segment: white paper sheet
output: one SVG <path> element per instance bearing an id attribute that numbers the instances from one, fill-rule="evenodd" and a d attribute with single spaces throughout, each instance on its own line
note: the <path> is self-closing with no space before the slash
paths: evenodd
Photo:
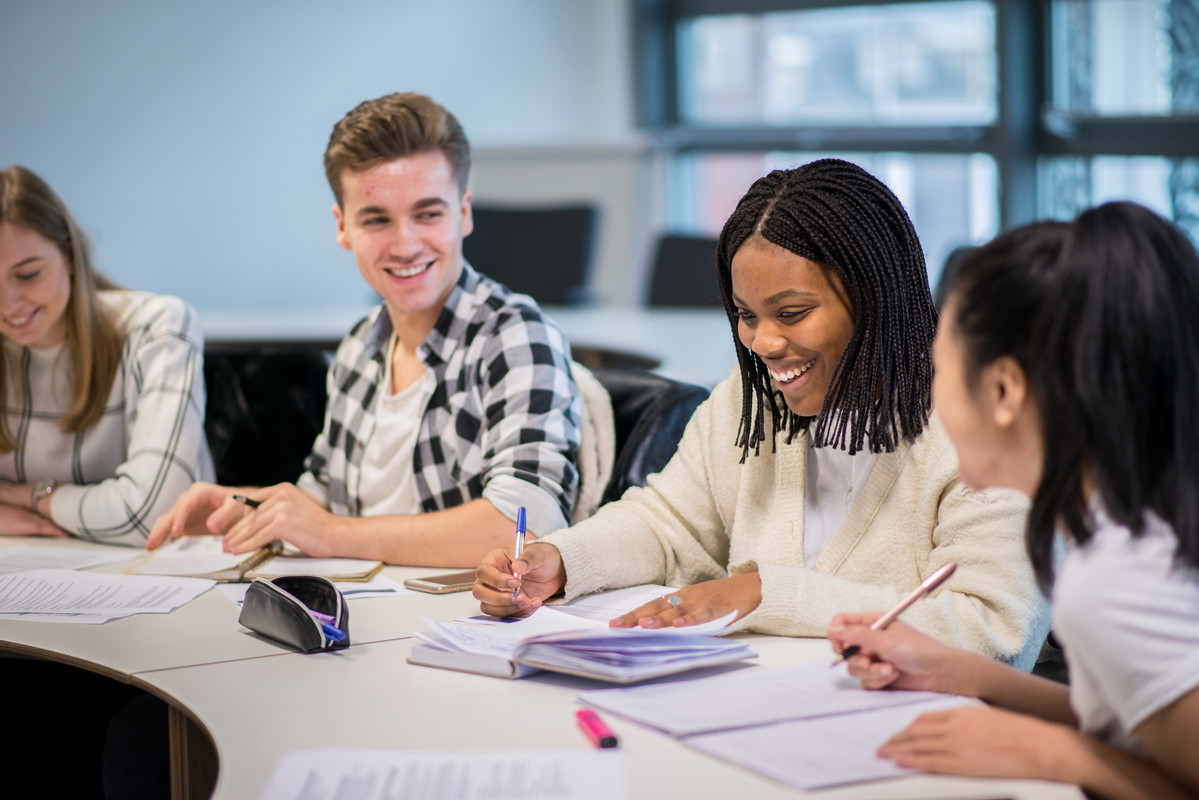
<path id="1" fill-rule="evenodd" d="M 66 570 L 35 570 L 0 576 L 0 618 L 61 622 L 95 622 L 142 613 L 167 613 L 197 597 L 213 585 L 212 580 L 81 572 Z"/>
<path id="2" fill-rule="evenodd" d="M 237 554 L 227 553 L 222 550 L 223 537 L 214 535 L 186 536 L 164 542 L 158 549 L 149 553 L 146 560 L 129 572 L 137 574 L 176 575 L 184 576 L 211 573 L 235 568 L 249 557 L 250 553 Z"/>
<path id="3" fill-rule="evenodd" d="M 8 574 L 24 571 L 42 569 L 82 569 L 131 559 L 144 555 L 144 551 L 130 548 L 113 547 L 102 551 L 90 548 L 68 547 L 35 546 L 26 544 L 0 547 L 0 574 Z"/>
<path id="4" fill-rule="evenodd" d="M 674 682 L 634 688 L 590 691 L 578 695 L 581 702 L 676 736 L 759 725 L 787 720 L 827 716 L 871 709 L 902 705 L 945 697 L 936 693 L 895 691 L 889 692 L 864 690 L 857 679 L 849 676 L 845 664 L 830 670 L 829 661 L 818 660 L 783 668 L 745 670 L 692 682 Z"/>
<path id="5" fill-rule="evenodd" d="M 298 751 L 284 756 L 258 800 L 384 800 L 401 797 L 453 800 L 484 797 L 493 800 L 618 800 L 625 796 L 624 761 L 620 751 L 596 752 L 562 751 L 470 752 L 416 752 L 339 749 Z"/>
<path id="6" fill-rule="evenodd" d="M 805 790 L 903 775 L 912 772 L 874 754 L 880 746 L 922 714 L 971 704 L 975 701 L 953 696 L 939 695 L 933 699 L 905 705 L 822 718 L 787 722 L 689 737 L 683 740 L 685 744 L 716 757 L 763 774 L 797 788 Z"/>
<path id="7" fill-rule="evenodd" d="M 533 636 L 606 627 L 606 623 L 582 619 L 564 613 L 552 607 L 543 606 L 527 617 L 504 619 L 475 617 L 468 620 L 470 624 L 444 623 L 423 619 L 422 621 L 436 632 L 442 640 L 447 641 L 457 650 L 508 659 L 520 643 Z"/>

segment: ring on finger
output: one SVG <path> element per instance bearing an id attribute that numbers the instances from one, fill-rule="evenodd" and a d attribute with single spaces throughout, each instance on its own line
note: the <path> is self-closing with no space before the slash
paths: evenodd
<path id="1" fill-rule="evenodd" d="M 676 594 L 673 594 L 666 597 L 668 603 L 673 607 L 677 609 L 680 605 L 681 607 L 682 600 L 680 596 Z"/>

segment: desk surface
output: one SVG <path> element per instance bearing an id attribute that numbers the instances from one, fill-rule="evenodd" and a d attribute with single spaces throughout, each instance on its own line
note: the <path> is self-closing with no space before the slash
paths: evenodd
<path id="1" fill-rule="evenodd" d="M 654 371 L 669 377 L 710 387 L 724 379 L 737 364 L 728 322 L 722 309 L 653 308 L 633 307 L 545 307 L 546 312 L 558 323 L 573 345 L 617 350 L 645 356 L 661 363 Z M 298 316 L 288 312 L 268 312 L 249 314 L 205 314 L 201 320 L 209 343 L 266 341 L 273 342 L 328 343 L 340 340 L 365 313 L 364 309 L 331 309 L 320 313 Z"/>
<path id="2" fill-rule="evenodd" d="M 161 696 L 205 727 L 215 743 L 220 763 L 215 798 L 253 798 L 264 787 L 281 756 L 295 750 L 332 746 L 371 749 L 440 750 L 589 749 L 574 724 L 575 694 L 604 685 L 568 676 L 543 674 L 512 681 L 406 664 L 420 618 L 449 619 L 478 611 L 469 593 L 350 599 L 352 648 L 313 656 L 292 653 L 253 636 L 236 624 L 236 606 L 214 591 L 169 614 L 136 616 L 98 626 L 0 621 L 0 650 L 43 655 L 127 680 Z M 779 798 L 802 796 L 799 792 L 748 771 L 705 756 L 669 738 L 618 720 L 607 720 L 622 739 L 629 798 L 736 796 Z M 1082 797 L 1073 787 L 1024 781 L 989 781 L 915 776 L 851 786 L 809 795 L 824 798 L 1006 797 L 1032 800 Z M 778 666 L 830 655 L 825 641 L 753 636 L 749 639 L 763 666 Z M 439 570 L 388 567 L 387 574 L 398 579 Z M 59 544 L 48 540 L 14 539 L 12 543 Z"/>

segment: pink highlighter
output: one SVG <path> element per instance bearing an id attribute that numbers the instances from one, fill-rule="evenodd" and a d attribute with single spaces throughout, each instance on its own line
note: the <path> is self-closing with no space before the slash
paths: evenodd
<path id="1" fill-rule="evenodd" d="M 615 735 L 599 717 L 595 712 L 589 709 L 581 709 L 576 712 L 577 723 L 593 744 L 601 748 L 614 748 L 618 746 L 618 741 Z"/>

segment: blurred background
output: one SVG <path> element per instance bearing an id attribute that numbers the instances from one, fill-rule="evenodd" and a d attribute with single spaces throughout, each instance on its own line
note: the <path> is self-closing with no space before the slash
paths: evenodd
<path id="1" fill-rule="evenodd" d="M 1199 237 L 1199 0 L 938 0 L 922 2 L 788 2 L 784 0 L 362 0 L 356 3 L 208 0 L 0 0 L 0 162 L 33 168 L 55 186 L 92 239 L 101 269 L 127 286 L 184 296 L 217 326 L 290 316 L 342 329 L 372 302 L 349 254 L 338 248 L 320 159 L 333 123 L 359 101 L 401 89 L 428 93 L 459 116 L 476 150 L 472 186 L 478 206 L 574 205 L 594 209 L 579 290 L 545 302 L 631 308 L 670 304 L 678 276 L 653 283 L 664 233 L 697 239 L 704 280 L 710 275 L 704 249 L 751 181 L 770 170 L 833 154 L 861 163 L 893 188 L 908 208 L 924 243 L 932 285 L 952 250 L 1040 216 L 1067 217 L 1102 199 L 1129 198 L 1149 204 Z M 532 261 L 517 267 L 535 273 L 508 280 L 536 287 L 546 282 Z M 683 305 L 712 304 L 680 295 Z"/>

